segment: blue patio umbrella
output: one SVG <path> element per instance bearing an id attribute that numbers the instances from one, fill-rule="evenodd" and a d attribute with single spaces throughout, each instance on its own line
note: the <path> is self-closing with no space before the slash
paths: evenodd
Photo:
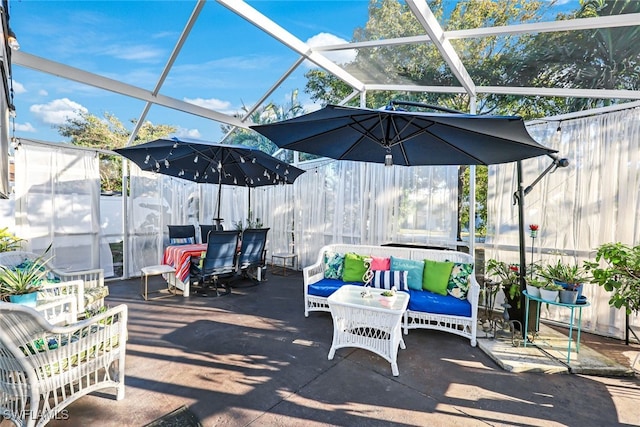
<path id="1" fill-rule="evenodd" d="M 520 116 L 486 116 L 447 112 L 443 113 L 412 112 L 399 110 L 383 110 L 329 105 L 317 111 L 280 122 L 251 126 L 256 131 L 267 137 L 279 147 L 341 160 L 351 160 L 409 166 L 416 165 L 484 165 L 505 163 L 557 152 L 536 142 L 527 131 Z"/>
<path id="2" fill-rule="evenodd" d="M 553 164 L 546 171 L 567 165 L 568 161 L 556 157 L 557 150 L 550 149 L 533 140 L 520 116 L 495 116 L 466 114 L 438 107 L 410 102 L 394 101 L 386 109 L 374 109 L 329 105 L 317 111 L 280 122 L 251 126 L 256 131 L 267 137 L 279 147 L 341 160 L 359 161 L 408 166 L 423 165 L 489 165 L 518 161 L 518 190 L 515 194 L 519 204 L 520 263 L 522 267 L 521 288 L 524 289 L 525 260 L 523 207 L 525 191 L 522 185 L 521 160 L 546 155 L 553 159 Z M 433 113 L 399 110 L 394 106 L 403 104 L 424 107 L 444 112 Z"/>
<path id="3" fill-rule="evenodd" d="M 136 163 L 142 170 L 149 171 L 184 179 L 198 183 L 214 183 L 219 185 L 217 213 L 217 220 L 220 220 L 220 200 L 222 184 L 249 187 L 254 187 L 293 183 L 304 171 L 278 159 L 258 149 L 241 145 L 223 144 L 191 139 L 168 138 L 158 140 L 114 150 L 114 151 Z"/>

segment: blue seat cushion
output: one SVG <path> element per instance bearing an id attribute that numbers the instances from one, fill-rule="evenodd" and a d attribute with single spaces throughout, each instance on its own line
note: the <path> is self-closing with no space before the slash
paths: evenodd
<path id="1" fill-rule="evenodd" d="M 427 312 L 437 314 L 471 317 L 471 305 L 468 300 L 461 300 L 450 295 L 441 295 L 428 291 L 409 290 L 410 298 L 407 310 Z"/>
<path id="2" fill-rule="evenodd" d="M 347 284 L 363 286 L 363 283 L 359 282 L 344 282 L 339 279 L 331 279 L 325 278 L 317 282 L 308 286 L 308 294 L 321 297 L 327 297 L 329 296 L 343 285 Z"/>

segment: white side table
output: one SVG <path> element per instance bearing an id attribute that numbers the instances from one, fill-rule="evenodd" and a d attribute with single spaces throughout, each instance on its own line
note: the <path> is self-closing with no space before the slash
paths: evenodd
<path id="1" fill-rule="evenodd" d="M 298 258 L 297 254 L 291 253 L 276 253 L 271 255 L 271 264 L 274 269 L 273 274 L 279 274 L 277 275 L 287 276 L 287 269 L 297 270 L 298 266 Z M 276 267 L 282 266 L 282 273 L 277 272 Z M 277 259 L 281 261 L 276 265 L 274 261 Z"/>
<path id="2" fill-rule="evenodd" d="M 156 265 L 144 267 L 141 270 L 141 280 L 142 292 L 141 294 L 145 301 L 152 299 L 159 299 L 174 296 L 177 294 L 176 289 L 176 275 L 175 268 L 169 265 L 163 265 Z M 167 274 L 167 288 L 170 294 L 151 298 L 147 295 L 160 292 L 160 290 L 149 292 L 148 289 L 148 280 L 149 276 L 161 275 L 162 274 Z"/>
<path id="3" fill-rule="evenodd" d="M 356 347 L 374 352 L 390 362 L 393 375 L 399 376 L 397 361 L 398 347 L 405 349 L 405 344 L 402 337 L 401 328 L 402 317 L 407 308 L 409 300 L 409 294 L 405 292 L 397 292 L 395 298 L 391 301 L 384 300 L 381 296 L 383 289 L 366 288 L 371 294 L 370 298 L 361 295 L 366 287 L 353 285 L 343 285 L 326 299 L 332 314 L 334 329 L 332 345 L 327 359 L 332 360 L 337 349 L 345 347 Z"/>

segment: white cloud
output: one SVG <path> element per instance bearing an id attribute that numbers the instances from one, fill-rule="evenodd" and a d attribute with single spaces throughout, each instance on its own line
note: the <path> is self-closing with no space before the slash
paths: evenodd
<path id="1" fill-rule="evenodd" d="M 217 99 L 213 98 L 208 99 L 198 98 L 184 98 L 183 100 L 186 102 L 203 107 L 211 110 L 220 111 L 224 111 L 228 110 L 231 105 L 230 102 Z"/>
<path id="2" fill-rule="evenodd" d="M 55 125 L 60 125 L 65 123 L 69 119 L 78 117 L 81 112 L 87 113 L 89 111 L 81 105 L 66 98 L 54 100 L 46 104 L 35 104 L 30 107 L 30 111 L 40 120 L 45 123 Z"/>
<path id="3" fill-rule="evenodd" d="M 38 92 L 38 95 L 43 96 L 48 96 L 48 92 L 44 89 L 40 89 Z"/>
<path id="4" fill-rule="evenodd" d="M 307 44 L 312 47 L 333 45 L 340 44 L 348 44 L 348 41 L 329 33 L 320 33 L 313 36 L 306 41 Z M 320 53 L 338 64 L 346 64 L 354 61 L 357 54 L 356 50 L 352 49 L 347 50 L 333 51 L 321 51 Z"/>
<path id="5" fill-rule="evenodd" d="M 25 132 L 29 132 L 33 133 L 37 132 L 35 128 L 28 122 L 27 122 L 23 124 L 16 123 L 15 125 L 15 129 L 16 131 Z"/>
<path id="6" fill-rule="evenodd" d="M 183 137 L 190 138 L 201 138 L 201 134 L 199 130 L 197 129 L 188 129 L 180 127 L 179 126 L 176 132 L 175 131 L 175 136 L 179 138 Z"/>
<path id="7" fill-rule="evenodd" d="M 166 55 L 162 49 L 157 48 L 147 45 L 135 45 L 131 46 L 113 45 L 105 49 L 103 53 L 107 55 L 122 59 L 138 61 L 144 62 L 155 61 Z"/>
<path id="8" fill-rule="evenodd" d="M 14 92 L 16 95 L 26 93 L 27 91 L 24 86 L 20 83 L 14 80 L 12 84 L 14 91 Z"/>

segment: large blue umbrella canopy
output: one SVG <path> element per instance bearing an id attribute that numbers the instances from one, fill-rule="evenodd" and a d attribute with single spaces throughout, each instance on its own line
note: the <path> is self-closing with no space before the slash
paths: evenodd
<path id="1" fill-rule="evenodd" d="M 146 143 L 113 150 L 134 162 L 143 170 L 180 178 L 199 183 L 212 183 L 250 187 L 293 183 L 304 171 L 278 159 L 258 149 L 241 145 L 223 144 L 191 139 L 169 138 L 171 139 L 159 139 Z M 220 207 L 220 189 L 218 195 L 218 218 Z"/>
<path id="2" fill-rule="evenodd" d="M 522 118 L 518 116 L 489 116 L 465 114 L 413 112 L 397 110 L 384 110 L 328 105 L 320 110 L 280 122 L 250 127 L 266 137 L 280 147 L 335 159 L 382 163 L 391 162 L 396 165 L 485 165 L 511 162 L 557 152 L 536 142 L 527 131 Z"/>
<path id="3" fill-rule="evenodd" d="M 267 137 L 279 147 L 337 159 L 409 166 L 416 165 L 488 165 L 512 162 L 545 155 L 552 156 L 555 165 L 566 166 L 553 154 L 558 151 L 547 148 L 533 140 L 526 129 L 523 119 L 518 116 L 493 116 L 475 115 L 452 112 L 440 113 L 413 112 L 392 109 L 373 109 L 328 105 L 320 110 L 284 121 L 250 127 Z M 523 204 L 524 192 L 521 181 L 521 166 L 518 162 L 519 227 L 521 271 L 525 270 Z M 521 287 L 524 288 L 524 277 L 521 275 Z"/>

